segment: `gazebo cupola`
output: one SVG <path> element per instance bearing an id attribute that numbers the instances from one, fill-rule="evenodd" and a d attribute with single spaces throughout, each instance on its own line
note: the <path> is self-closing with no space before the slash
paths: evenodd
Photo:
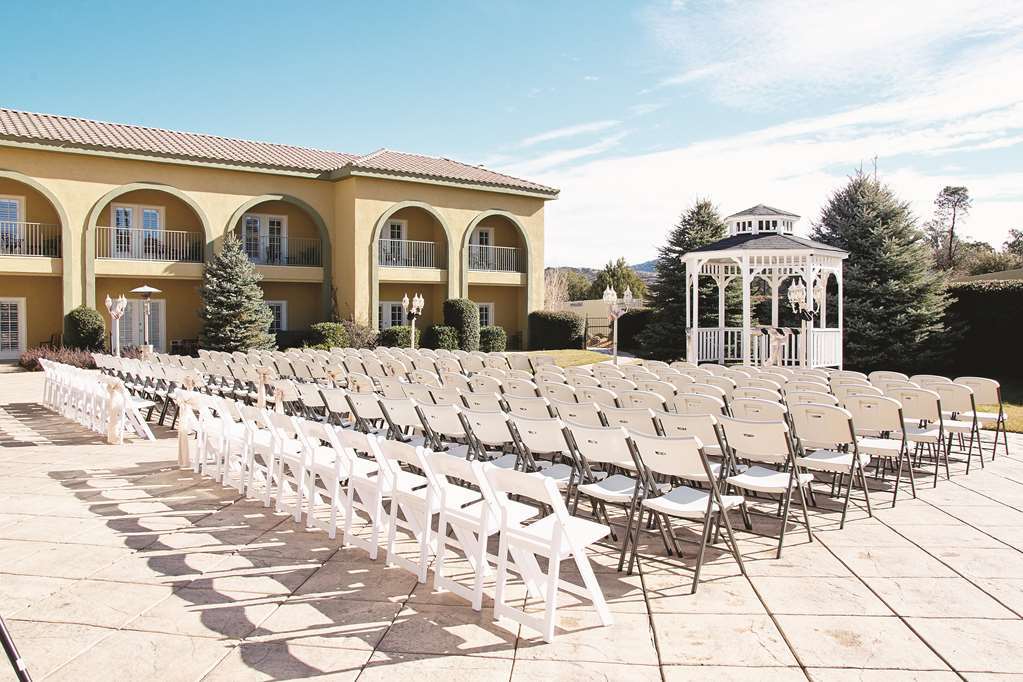
<path id="1" fill-rule="evenodd" d="M 849 254 L 844 250 L 794 235 L 799 216 L 790 212 L 760 204 L 726 217 L 728 237 L 690 251 L 680 258 L 686 267 L 687 327 L 687 359 L 692 362 L 793 365 L 816 367 L 842 366 L 843 304 L 842 264 Z M 699 327 L 699 285 L 704 277 L 713 278 L 718 290 L 717 327 Z M 726 325 L 726 288 L 736 279 L 742 283 L 742 327 Z M 771 322 L 753 319 L 751 286 L 759 277 L 770 291 Z M 837 289 L 837 324 L 829 328 L 827 324 L 827 287 L 831 277 L 835 278 Z M 784 303 L 804 320 L 800 326 L 780 327 L 779 322 L 780 307 Z M 782 288 L 787 288 L 786 301 L 781 300 Z"/>

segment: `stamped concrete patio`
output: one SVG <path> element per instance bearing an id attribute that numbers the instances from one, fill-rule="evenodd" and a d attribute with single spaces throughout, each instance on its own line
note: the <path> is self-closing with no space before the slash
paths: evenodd
<path id="1" fill-rule="evenodd" d="M 793 530 L 781 560 L 774 560 L 774 539 L 739 533 L 750 577 L 743 578 L 728 555 L 714 550 L 697 595 L 689 595 L 691 575 L 675 564 L 647 560 L 633 577 L 615 572 L 617 553 L 610 547 L 593 557 L 617 623 L 603 629 L 590 607 L 566 601 L 554 645 L 492 620 L 488 601 L 479 615 L 463 600 L 416 583 L 414 576 L 327 538 L 205 479 L 177 469 L 174 433 L 158 430 L 159 441 L 113 446 L 40 407 L 41 374 L 0 373 L 0 608 L 36 680 L 180 680 L 361 679 L 464 679 L 762 680 L 997 680 L 1023 674 L 1023 437 L 1009 435 L 1014 457 L 1002 456 L 966 477 L 964 464 L 954 464 L 952 480 L 931 488 L 928 473 L 919 472 L 920 497 L 891 508 L 889 492 L 876 491 L 874 519 L 857 506 L 844 530 L 838 531 L 836 505 L 817 496 L 823 508 L 812 511 L 816 542 Z M 658 538 L 644 544 L 646 554 L 662 554 Z M 1 660 L 0 681 L 14 678 Z M 770 521 L 756 527 L 772 532 Z"/>

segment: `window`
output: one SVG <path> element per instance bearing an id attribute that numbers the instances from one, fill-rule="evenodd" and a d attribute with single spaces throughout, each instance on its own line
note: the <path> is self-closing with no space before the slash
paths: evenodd
<path id="1" fill-rule="evenodd" d="M 263 264 L 287 264 L 287 216 L 281 215 L 255 214 L 245 214 L 242 218 L 244 247 L 247 255 L 254 263 Z"/>
<path id="2" fill-rule="evenodd" d="M 25 349 L 25 298 L 0 298 L 0 359 L 17 359 Z"/>
<path id="3" fill-rule="evenodd" d="M 388 224 L 388 238 L 392 240 L 399 240 L 404 241 L 407 237 L 407 221 L 403 220 L 391 220 Z"/>
<path id="4" fill-rule="evenodd" d="M 0 253 L 19 253 L 22 243 L 22 227 L 21 223 L 24 201 L 23 197 L 7 196 L 0 196 Z"/>
<path id="5" fill-rule="evenodd" d="M 393 326 L 399 326 L 405 324 L 405 317 L 404 310 L 400 302 L 385 301 L 380 303 L 378 307 L 379 325 L 379 330 L 382 331 Z"/>
<path id="6" fill-rule="evenodd" d="M 161 242 L 161 232 L 164 228 L 164 208 L 156 206 L 113 204 L 111 208 L 111 225 L 114 229 L 109 247 L 111 255 L 116 258 L 125 258 L 148 259 L 160 256 Z"/>
<path id="7" fill-rule="evenodd" d="M 145 336 L 144 323 L 144 305 L 142 299 L 129 299 L 128 304 L 119 323 L 118 333 L 122 349 L 138 347 L 144 343 Z M 163 352 L 165 348 L 165 301 L 161 299 L 152 299 L 150 305 L 150 318 L 149 339 L 155 350 Z"/>
<path id="8" fill-rule="evenodd" d="M 479 308 L 480 326 L 489 326 L 493 324 L 494 318 L 494 303 L 478 303 Z"/>
<path id="9" fill-rule="evenodd" d="M 275 300 L 271 301 L 264 301 L 270 309 L 273 315 L 273 319 L 269 328 L 270 333 L 275 334 L 278 332 L 287 330 L 287 301 Z"/>

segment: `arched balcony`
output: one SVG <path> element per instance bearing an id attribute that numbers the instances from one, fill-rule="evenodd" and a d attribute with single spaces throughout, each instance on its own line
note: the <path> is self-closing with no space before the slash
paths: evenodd
<path id="1" fill-rule="evenodd" d="M 0 174 L 0 256 L 15 256 L 62 258 L 62 226 L 58 208 L 40 190 L 25 182 Z"/>
<path id="2" fill-rule="evenodd" d="M 242 242 L 243 248 L 252 262 L 258 265 L 320 267 L 324 266 L 324 240 L 316 218 L 310 211 L 295 203 L 284 199 L 272 199 L 257 203 L 245 209 L 233 226 L 233 230 Z"/>
<path id="3" fill-rule="evenodd" d="M 194 206 L 177 190 L 148 187 L 141 187 L 116 194 L 100 207 L 96 216 L 95 239 L 95 258 L 102 260 L 128 260 L 170 262 L 203 263 L 206 254 L 207 235 L 203 217 Z"/>

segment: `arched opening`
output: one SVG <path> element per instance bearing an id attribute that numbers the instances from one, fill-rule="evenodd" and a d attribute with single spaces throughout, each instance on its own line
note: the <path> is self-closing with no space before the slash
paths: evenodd
<path id="1" fill-rule="evenodd" d="M 213 236 L 208 219 L 195 201 L 181 190 L 171 186 L 152 183 L 133 183 L 110 191 L 96 203 L 88 218 L 85 237 L 86 255 L 85 263 L 86 303 L 93 306 L 105 316 L 109 330 L 111 323 L 104 302 L 107 295 L 115 297 L 123 293 L 129 298 L 129 306 L 119 324 L 121 347 L 131 347 L 143 344 L 143 311 L 141 299 L 128 293 L 134 288 L 146 284 L 162 290 L 153 299 L 150 318 L 150 340 L 158 351 L 172 351 L 188 347 L 196 342 L 201 327 L 199 289 L 201 269 L 194 266 L 185 271 L 171 264 L 203 263 L 208 255 Z M 132 260 L 138 265 L 127 265 Z"/>
<path id="2" fill-rule="evenodd" d="M 62 331 L 64 306 L 57 303 L 71 296 L 63 281 L 64 262 L 46 260 L 63 258 L 63 247 L 69 243 L 68 234 L 69 227 L 65 212 L 56 197 L 44 186 L 35 180 L 20 173 L 0 170 L 0 359 L 15 359 L 27 348 L 57 339 Z"/>
<path id="3" fill-rule="evenodd" d="M 400 302 L 406 293 L 411 297 L 417 292 L 425 298 L 426 304 L 422 317 L 418 323 L 422 327 L 443 323 L 443 301 L 458 294 L 452 290 L 448 272 L 451 265 L 451 246 L 450 229 L 440 213 L 432 206 L 419 202 L 402 202 L 391 207 L 378 219 L 371 244 L 371 290 L 370 313 L 372 323 L 378 330 L 407 322 Z"/>
<path id="4" fill-rule="evenodd" d="M 531 280 L 529 243 L 526 231 L 517 218 L 507 212 L 494 210 L 482 213 L 471 222 L 463 236 L 461 255 L 463 295 L 478 303 L 481 310 L 481 324 L 500 326 L 508 332 L 510 348 L 523 347 L 527 322 Z M 521 274 L 526 275 L 524 284 Z"/>

